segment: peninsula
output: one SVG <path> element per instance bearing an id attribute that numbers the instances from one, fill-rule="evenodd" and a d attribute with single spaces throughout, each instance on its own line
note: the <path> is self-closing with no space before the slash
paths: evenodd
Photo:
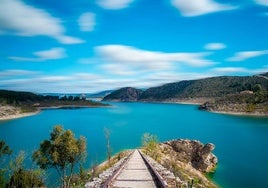
<path id="1" fill-rule="evenodd" d="M 204 144 L 197 140 L 179 139 L 177 140 L 172 140 L 162 143 L 151 142 L 147 145 L 138 150 L 143 154 L 144 160 L 149 163 L 149 166 L 153 168 L 165 183 L 167 187 L 208 187 L 214 188 L 219 187 L 207 177 L 207 173 L 214 173 L 216 169 L 218 161 L 217 157 L 212 152 L 215 147 L 212 143 Z M 103 185 L 107 185 L 107 181 L 113 181 L 114 178 L 119 177 L 121 181 L 116 184 L 128 182 L 128 187 L 139 187 L 130 185 L 137 185 L 137 181 L 141 185 L 145 177 L 135 176 L 138 172 L 145 175 L 144 169 L 147 168 L 143 165 L 143 169 L 137 168 L 141 166 L 140 162 L 144 162 L 141 160 L 133 160 L 133 155 L 138 152 L 135 150 L 129 150 L 121 152 L 113 157 L 108 161 L 105 162 L 91 170 L 92 173 L 91 180 L 86 183 L 85 188 L 91 188 L 102 187 Z M 128 176 L 126 172 L 120 176 L 120 171 L 122 171 L 126 168 L 129 173 L 132 169 L 136 170 Z M 148 178 L 146 183 L 148 186 Z M 128 160 L 131 163 L 128 165 Z"/>
<path id="2" fill-rule="evenodd" d="M 86 100 L 85 96 L 81 95 L 81 96 L 67 96 L 65 95 L 61 97 L 57 96 L 43 95 L 36 94 L 29 92 L 24 92 L 4 90 L 0 90 L 0 120 L 4 120 L 18 118 L 35 114 L 46 108 L 71 108 L 94 107 L 100 107 L 108 105 L 103 103 Z"/>

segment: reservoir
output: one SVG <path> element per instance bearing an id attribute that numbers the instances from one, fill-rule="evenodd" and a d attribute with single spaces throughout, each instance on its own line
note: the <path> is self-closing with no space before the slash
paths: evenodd
<path id="1" fill-rule="evenodd" d="M 56 109 L 44 110 L 40 113 L 36 115 L 23 118 L 5 121 L 0 121 L 0 139 L 5 141 L 13 150 L 13 154 L 17 154 L 20 150 L 24 150 L 30 158 L 33 151 L 37 149 L 41 141 L 49 138 L 50 132 L 55 125 L 62 125 L 66 129 L 71 129 L 77 138 L 81 135 L 86 137 L 88 154 L 86 164 L 87 168 L 106 159 L 106 152 L 104 128 L 110 129 L 111 135 L 111 145 L 113 154 L 125 149 L 135 148 L 141 146 L 141 138 L 144 133 L 156 134 L 161 142 L 173 139 L 190 139 L 199 140 L 203 143 L 213 143 L 216 147 L 213 153 L 218 157 L 218 167 L 215 173 L 211 177 L 215 183 L 224 188 L 251 187 L 268 187 L 268 118 L 218 114 L 198 110 L 196 105 L 174 104 L 142 103 L 111 103 L 111 107 L 100 108 Z"/>

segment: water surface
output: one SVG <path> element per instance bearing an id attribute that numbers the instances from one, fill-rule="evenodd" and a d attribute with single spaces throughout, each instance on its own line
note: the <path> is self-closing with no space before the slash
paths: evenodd
<path id="1" fill-rule="evenodd" d="M 63 125 L 65 129 L 72 129 L 77 137 L 83 134 L 87 139 L 88 148 L 87 167 L 106 158 L 105 147 L 104 127 L 108 128 L 111 132 L 111 144 L 114 153 L 124 149 L 139 147 L 141 144 L 141 138 L 144 133 L 149 133 L 156 134 L 161 141 L 180 138 L 196 139 L 204 143 L 212 142 L 216 145 L 215 153 L 219 161 L 218 168 L 212 179 L 222 187 L 226 188 L 249 187 L 268 187 L 268 118 L 262 118 L 216 114 L 197 110 L 197 106 L 193 105 L 165 104 L 141 103 L 112 103 L 113 107 L 105 108 L 85 108 L 73 110 L 62 109 L 46 110 L 37 115 L 18 119 L 0 122 L 0 139 L 5 140 L 15 153 L 21 150 L 25 151 L 31 155 L 32 151 L 38 148 L 41 141 L 49 138 L 49 133 L 52 129 L 54 125 Z"/>

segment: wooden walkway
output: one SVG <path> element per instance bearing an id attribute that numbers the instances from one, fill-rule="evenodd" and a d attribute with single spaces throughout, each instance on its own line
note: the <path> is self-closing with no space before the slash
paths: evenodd
<path id="1" fill-rule="evenodd" d="M 135 150 L 126 162 L 111 179 L 109 179 L 108 183 L 107 181 L 104 187 L 107 188 L 107 187 L 112 188 L 164 188 L 166 187 L 165 182 L 163 182 L 161 177 L 158 174 L 138 150 Z"/>

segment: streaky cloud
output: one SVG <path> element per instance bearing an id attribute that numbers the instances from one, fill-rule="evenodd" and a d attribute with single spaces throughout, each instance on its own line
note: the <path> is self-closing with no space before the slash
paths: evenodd
<path id="1" fill-rule="evenodd" d="M 67 57 L 66 53 L 64 48 L 52 48 L 48 50 L 34 52 L 33 55 L 36 57 L 22 57 L 12 56 L 8 58 L 15 61 L 21 61 L 36 62 L 40 62 L 50 60 L 54 60 L 61 59 Z"/>
<path id="2" fill-rule="evenodd" d="M 207 50 L 221 50 L 227 47 L 226 46 L 226 45 L 222 43 L 209 43 L 207 44 L 203 47 Z"/>
<path id="3" fill-rule="evenodd" d="M 122 66 L 120 67 L 126 66 L 126 70 L 132 69 L 133 70 L 137 69 L 138 70 L 159 70 L 163 69 L 168 70 L 173 68 L 177 63 L 195 67 L 199 67 L 210 66 L 216 63 L 205 58 L 207 56 L 211 53 L 198 52 L 200 53 L 191 53 L 181 52 L 171 53 L 155 51 L 144 50 L 136 48 L 131 46 L 119 45 L 104 45 L 100 46 L 95 47 L 95 52 L 100 59 L 104 62 L 108 64 L 112 64 L 115 66 L 113 67 Z M 111 69 L 113 66 L 110 66 Z"/>
<path id="4" fill-rule="evenodd" d="M 134 0 L 98 0 L 96 1 L 98 5 L 105 9 L 110 9 L 114 10 L 119 9 L 127 8 Z"/>
<path id="5" fill-rule="evenodd" d="M 0 34 L 2 35 L 7 34 L 11 34 L 21 36 L 39 36 L 39 35 L 51 37 L 57 40 L 61 43 L 66 44 L 73 44 L 82 43 L 83 40 L 68 36 L 65 35 L 65 29 L 62 25 L 62 21 L 58 18 L 52 16 L 46 11 L 29 5 L 20 0 L 1 0 L 0 13 Z"/>
<path id="6" fill-rule="evenodd" d="M 40 74 L 40 72 L 38 71 L 34 71 L 19 69 L 10 69 L 6 70 L 0 71 L 0 77 L 3 77 L 1 78 L 6 77 L 21 76 L 30 76 Z"/>
<path id="7" fill-rule="evenodd" d="M 266 55 L 268 54 L 268 50 L 262 50 L 258 51 L 243 51 L 235 53 L 234 56 L 227 59 L 225 60 L 230 61 L 235 61 L 233 62 L 243 61 L 247 60 L 247 59 L 261 56 Z"/>
<path id="8" fill-rule="evenodd" d="M 189 17 L 198 16 L 211 13 L 231 10 L 239 8 L 238 7 L 226 4 L 221 4 L 216 2 L 212 0 L 171 0 L 171 4 L 181 12 L 182 16 Z"/>
<path id="9" fill-rule="evenodd" d="M 247 69 L 242 67 L 219 67 L 211 69 L 212 72 L 222 75 L 222 74 L 226 74 L 241 73 L 246 73 L 251 72 Z"/>
<path id="10" fill-rule="evenodd" d="M 254 0 L 257 4 L 265 6 L 268 6 L 268 0 Z"/>

